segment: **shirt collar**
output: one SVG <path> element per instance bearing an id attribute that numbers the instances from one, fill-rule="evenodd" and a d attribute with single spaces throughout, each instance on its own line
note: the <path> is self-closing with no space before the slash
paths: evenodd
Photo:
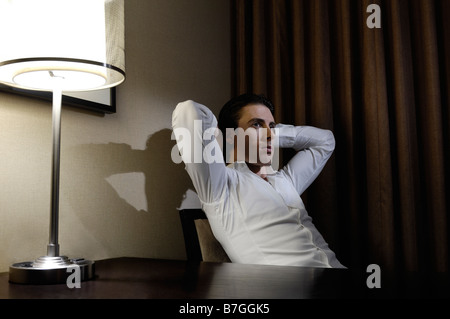
<path id="1" fill-rule="evenodd" d="M 244 173 L 253 173 L 248 167 L 245 161 L 238 161 L 228 165 L 229 168 L 232 168 Z M 266 170 L 267 170 L 266 174 L 268 175 L 272 175 L 277 173 L 276 172 L 272 167 L 273 166 L 266 166 Z"/>

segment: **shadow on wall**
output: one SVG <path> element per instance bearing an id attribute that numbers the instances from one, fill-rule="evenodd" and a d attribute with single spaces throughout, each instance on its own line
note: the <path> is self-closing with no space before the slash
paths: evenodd
<path id="1" fill-rule="evenodd" d="M 150 136 L 145 150 L 136 150 L 125 144 L 96 144 L 80 145 L 64 151 L 69 160 L 65 161 L 71 167 L 66 167 L 72 177 L 64 183 L 73 191 L 66 195 L 71 210 L 77 217 L 87 233 L 95 239 L 95 246 L 102 256 L 138 256 L 175 259 L 185 257 L 183 236 L 177 208 L 181 206 L 183 199 L 193 186 L 182 164 L 175 164 L 171 159 L 171 151 L 176 142 L 171 139 L 172 130 L 164 129 Z"/>

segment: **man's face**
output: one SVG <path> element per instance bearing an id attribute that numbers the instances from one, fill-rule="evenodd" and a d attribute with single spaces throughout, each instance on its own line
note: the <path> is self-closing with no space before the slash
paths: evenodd
<path id="1" fill-rule="evenodd" d="M 271 111 L 264 104 L 253 104 L 245 106 L 241 109 L 238 124 L 238 129 L 236 130 L 235 145 L 235 154 L 237 154 L 237 160 L 243 160 L 248 163 L 258 166 L 266 166 L 271 165 L 273 155 L 272 140 L 274 136 L 275 121 Z M 245 141 L 245 145 L 243 145 L 238 141 Z"/>

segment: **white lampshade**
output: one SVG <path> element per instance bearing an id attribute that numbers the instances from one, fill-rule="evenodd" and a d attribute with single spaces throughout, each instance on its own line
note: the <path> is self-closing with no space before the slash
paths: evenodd
<path id="1" fill-rule="evenodd" d="M 33 90 L 50 91 L 54 89 L 55 78 L 63 79 L 58 87 L 64 91 L 84 91 L 102 89 L 115 86 L 123 82 L 125 78 L 124 8 L 124 0 L 0 0 L 0 82 L 10 86 Z"/>

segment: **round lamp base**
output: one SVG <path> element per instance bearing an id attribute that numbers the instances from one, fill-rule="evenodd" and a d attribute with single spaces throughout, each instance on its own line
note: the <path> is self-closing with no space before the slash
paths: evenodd
<path id="1" fill-rule="evenodd" d="M 75 277 L 79 274 L 79 281 L 85 281 L 93 279 L 95 275 L 95 265 L 94 261 L 86 260 L 81 258 L 69 260 L 66 256 L 51 257 L 45 256 L 37 259 L 33 262 L 26 262 L 16 263 L 10 266 L 9 277 L 9 281 L 12 283 L 25 284 L 34 284 L 38 285 L 47 284 L 66 284 L 68 277 L 79 270 Z"/>

